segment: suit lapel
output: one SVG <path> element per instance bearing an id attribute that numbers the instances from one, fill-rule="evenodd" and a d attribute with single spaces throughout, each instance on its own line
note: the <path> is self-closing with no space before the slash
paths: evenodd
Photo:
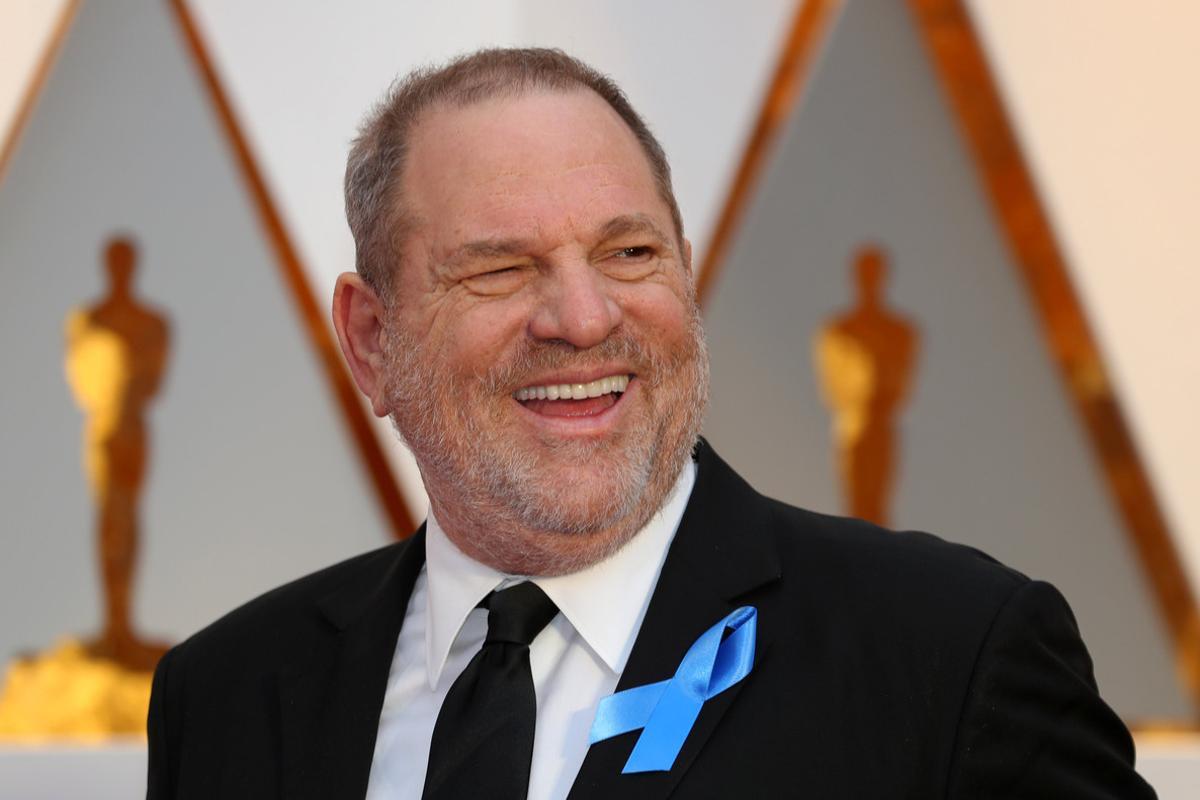
<path id="1" fill-rule="evenodd" d="M 765 500 L 743 481 L 701 440 L 697 447 L 698 475 L 689 503 L 669 551 L 633 649 L 616 691 L 669 678 L 696 638 L 739 605 L 736 598 L 780 577 L 779 560 L 767 532 L 770 516 Z M 593 798 L 658 798 L 668 796 L 693 763 L 746 682 L 754 679 L 753 671 L 744 681 L 705 703 L 670 772 L 624 775 L 620 773 L 640 732 L 632 732 L 591 746 L 569 795 L 570 800 Z M 756 666 L 766 657 L 774 621 L 760 608 L 756 646 Z"/>
<path id="2" fill-rule="evenodd" d="M 326 639 L 315 643 L 311 652 L 279 675 L 283 795 L 289 798 L 362 798 L 366 792 L 378 723 L 395 646 L 411 592 L 425 559 L 424 526 L 397 548 L 395 558 L 380 577 L 370 580 L 352 581 L 317 602 L 327 628 Z"/>

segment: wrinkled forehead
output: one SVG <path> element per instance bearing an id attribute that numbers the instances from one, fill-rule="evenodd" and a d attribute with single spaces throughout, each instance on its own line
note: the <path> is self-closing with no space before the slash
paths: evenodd
<path id="1" fill-rule="evenodd" d="M 490 204 L 516 204 L 554 199 L 577 204 L 591 193 L 623 189 L 631 193 L 657 190 L 649 161 L 632 131 L 604 100 L 588 89 L 560 91 L 536 91 L 513 96 L 493 98 L 464 106 L 442 105 L 426 111 L 415 125 L 401 186 L 402 201 L 411 213 L 424 220 L 475 211 Z"/>

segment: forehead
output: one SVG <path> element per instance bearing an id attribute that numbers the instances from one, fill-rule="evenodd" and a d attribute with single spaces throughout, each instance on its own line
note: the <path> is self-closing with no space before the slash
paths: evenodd
<path id="1" fill-rule="evenodd" d="M 539 92 L 513 97 L 492 99 L 465 107 L 439 107 L 424 114 L 414 131 L 401 191 L 406 210 L 435 238 L 504 233 L 529 233 L 532 228 L 551 237 L 558 228 L 599 223 L 621 214 L 642 213 L 669 223 L 669 211 L 659 195 L 649 162 L 632 131 L 604 100 L 589 90 L 561 92 Z"/>

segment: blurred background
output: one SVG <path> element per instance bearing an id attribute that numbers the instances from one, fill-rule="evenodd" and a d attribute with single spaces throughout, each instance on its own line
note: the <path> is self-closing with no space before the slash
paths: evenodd
<path id="1" fill-rule="evenodd" d="M 407 534 L 427 510 L 416 469 L 385 423 L 371 417 L 348 384 L 326 313 L 335 275 L 353 267 L 353 244 L 342 213 L 341 171 L 359 120 L 398 74 L 486 45 L 558 46 L 615 77 L 665 146 L 698 273 L 713 362 L 713 404 L 704 433 L 761 491 L 816 510 L 862 516 L 970 544 L 1062 589 L 1076 612 L 1103 694 L 1138 734 L 1139 768 L 1168 798 L 1200 785 L 1200 611 L 1200 419 L 1200 318 L 1192 312 L 1200 293 L 1200 111 L 1191 99 L 1200 70 L 1200 6 L 1187 0 L 753 0 L 357 2 L 192 0 L 0 0 L 0 670 L 0 796 L 125 798 L 143 790 L 145 670 L 160 649 L 278 583 Z"/>

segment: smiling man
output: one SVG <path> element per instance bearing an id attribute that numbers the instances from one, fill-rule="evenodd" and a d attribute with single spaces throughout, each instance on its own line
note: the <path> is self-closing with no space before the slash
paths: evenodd
<path id="1" fill-rule="evenodd" d="M 389 415 L 416 458 L 431 502 L 427 521 L 411 539 L 330 568 L 260 597 L 175 648 L 158 666 L 150 717 L 149 797 L 511 798 L 706 797 L 1153 797 L 1133 769 L 1130 736 L 1097 694 L 1088 657 L 1068 608 L 1057 592 L 972 551 L 923 534 L 898 534 L 785 506 L 754 493 L 698 436 L 707 397 L 707 359 L 693 289 L 691 258 L 662 149 L 611 81 L 557 50 L 489 50 L 407 77 L 370 114 L 350 155 L 346 184 L 348 218 L 357 243 L 357 272 L 338 279 L 333 320 L 352 375 L 378 415 Z"/>
<path id="2" fill-rule="evenodd" d="M 434 514 L 451 541 L 466 555 L 511 574 L 553 575 L 577 571 L 615 552 L 657 512 L 691 454 L 706 396 L 706 368 L 691 279 L 690 248 L 681 238 L 673 199 L 661 190 L 635 137 L 617 112 L 594 92 L 574 91 L 494 97 L 465 107 L 443 104 L 422 114 L 393 195 L 411 231 L 378 268 L 369 251 L 360 258 L 362 275 L 343 275 L 335 299 L 335 320 L 355 378 L 380 415 L 390 413 L 421 467 Z M 375 273 L 404 263 L 386 283 Z"/>

